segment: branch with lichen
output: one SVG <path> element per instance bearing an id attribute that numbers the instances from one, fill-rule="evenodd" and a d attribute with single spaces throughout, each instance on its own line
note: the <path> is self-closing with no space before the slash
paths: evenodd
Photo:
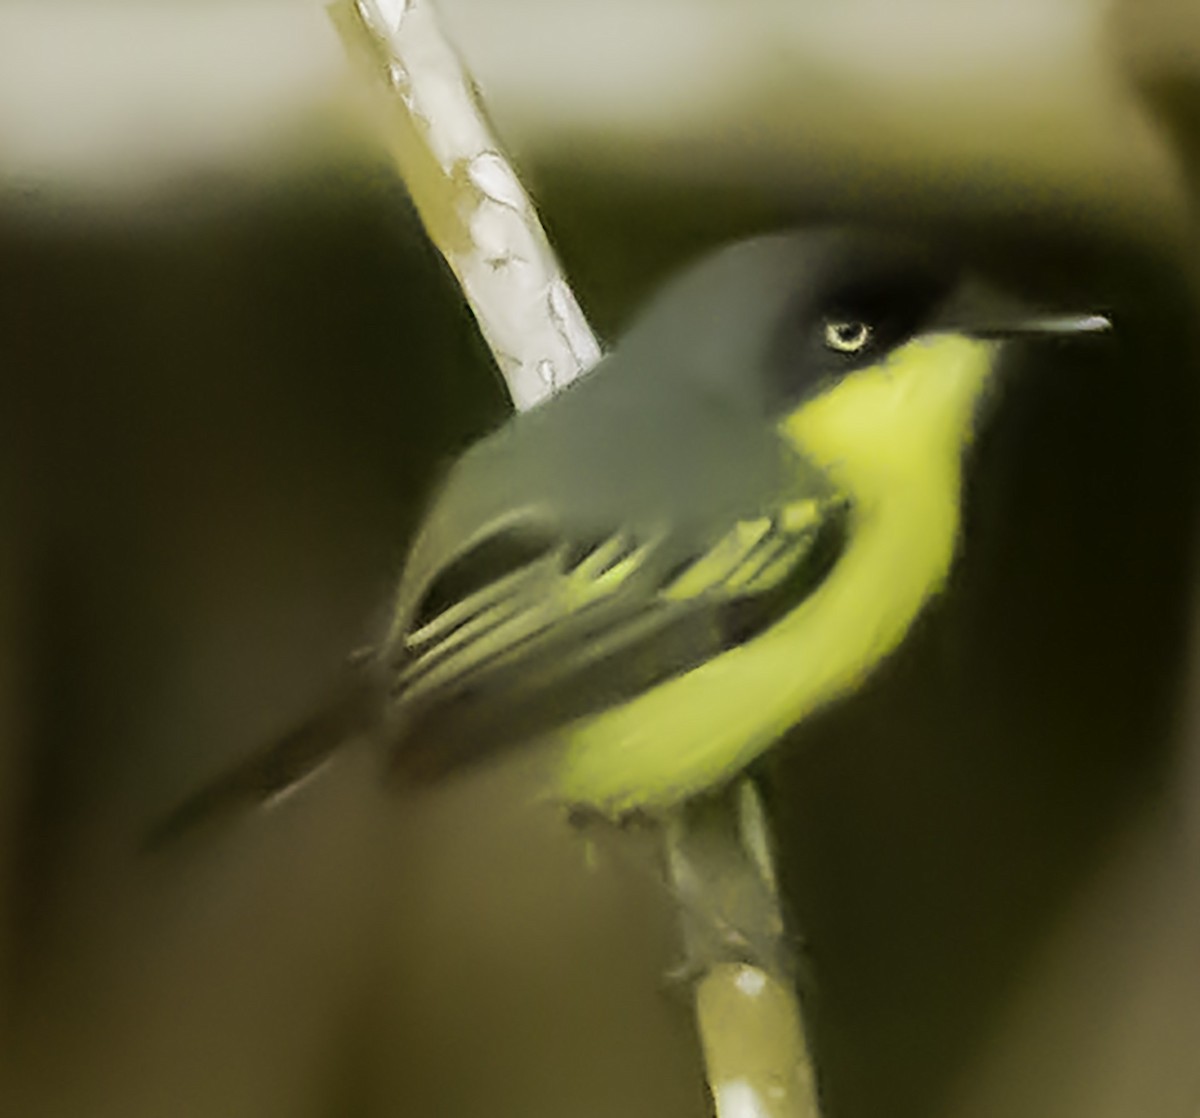
<path id="1" fill-rule="evenodd" d="M 429 235 L 455 274 L 519 411 L 532 408 L 599 361 L 599 347 L 567 283 L 532 204 L 488 124 L 477 89 L 440 29 L 429 0 L 335 0 L 328 10 L 352 58 L 367 79 L 386 143 Z M 685 948 L 685 972 L 694 985 L 694 1005 L 708 1081 L 718 1118 L 817 1118 L 819 1111 L 810 1056 L 795 991 L 767 823 L 754 784 L 745 778 L 723 793 L 681 806 L 663 821 L 666 869 L 679 909 Z"/>

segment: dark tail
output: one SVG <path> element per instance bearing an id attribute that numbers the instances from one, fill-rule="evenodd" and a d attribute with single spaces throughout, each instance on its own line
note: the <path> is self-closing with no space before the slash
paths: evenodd
<path id="1" fill-rule="evenodd" d="M 360 666 L 352 666 L 338 690 L 313 716 L 186 798 L 148 832 L 142 844 L 146 852 L 160 851 L 199 829 L 246 812 L 292 787 L 317 768 L 341 747 L 378 724 L 381 707 L 380 687 L 374 674 Z"/>

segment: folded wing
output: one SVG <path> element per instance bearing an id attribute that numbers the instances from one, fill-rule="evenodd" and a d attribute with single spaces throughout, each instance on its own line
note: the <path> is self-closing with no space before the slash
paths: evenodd
<path id="1" fill-rule="evenodd" d="M 449 598 L 434 579 L 431 590 L 441 609 L 416 611 L 420 623 L 397 637 L 390 731 L 397 766 L 405 775 L 430 778 L 510 741 L 527 739 L 621 702 L 752 638 L 810 594 L 837 560 L 845 530 L 847 507 L 835 498 L 794 497 L 766 514 L 735 521 L 702 546 L 661 533 L 618 530 L 598 540 L 565 539 L 489 580 L 480 573 L 459 598 Z"/>

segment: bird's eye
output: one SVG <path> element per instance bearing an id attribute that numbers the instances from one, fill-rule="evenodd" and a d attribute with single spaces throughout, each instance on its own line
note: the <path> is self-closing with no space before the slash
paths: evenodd
<path id="1" fill-rule="evenodd" d="M 841 353 L 853 354 L 861 352 L 871 343 L 873 336 L 873 329 L 867 322 L 848 320 L 828 320 L 825 324 L 825 343 L 828 348 Z"/>

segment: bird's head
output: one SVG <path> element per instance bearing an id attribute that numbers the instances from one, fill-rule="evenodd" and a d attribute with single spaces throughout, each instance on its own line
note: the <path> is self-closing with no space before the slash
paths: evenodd
<path id="1" fill-rule="evenodd" d="M 625 344 L 635 360 L 669 370 L 674 378 L 701 382 L 733 408 L 756 410 L 808 459 L 862 497 L 925 465 L 952 473 L 973 428 L 978 406 L 1010 342 L 1037 337 L 1062 339 L 1107 330 L 1110 321 L 1099 314 L 1058 311 L 1019 300 L 971 272 L 952 256 L 914 241 L 870 229 L 795 231 L 742 241 L 711 256 L 665 289 L 631 331 Z"/>

